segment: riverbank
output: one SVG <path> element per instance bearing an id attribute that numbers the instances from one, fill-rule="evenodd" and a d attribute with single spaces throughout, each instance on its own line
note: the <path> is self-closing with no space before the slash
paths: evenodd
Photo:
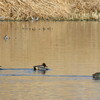
<path id="1" fill-rule="evenodd" d="M 98 0 L 0 0 L 0 20 L 37 20 L 41 19 L 46 20 L 99 20 L 100 18 L 100 1 Z"/>

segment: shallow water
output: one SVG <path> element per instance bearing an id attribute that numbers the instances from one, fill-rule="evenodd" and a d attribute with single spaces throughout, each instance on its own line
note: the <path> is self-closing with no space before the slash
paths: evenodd
<path id="1" fill-rule="evenodd" d="M 100 94 L 99 96 L 100 88 L 99 90 L 100 85 L 99 80 L 93 80 L 92 78 L 92 74 L 96 72 L 99 72 L 100 60 L 100 41 L 99 37 L 100 29 L 100 23 L 98 22 L 64 22 L 44 21 L 40 21 L 38 22 L 0 22 L 0 66 L 2 66 L 2 70 L 0 70 L 0 99 L 3 100 L 41 100 L 95 100 L 99 100 L 100 98 Z M 31 68 L 35 65 L 41 64 L 44 62 L 47 64 L 50 69 L 51 70 L 45 71 L 35 71 Z M 6 34 L 9 37 L 6 41 L 4 38 Z"/>

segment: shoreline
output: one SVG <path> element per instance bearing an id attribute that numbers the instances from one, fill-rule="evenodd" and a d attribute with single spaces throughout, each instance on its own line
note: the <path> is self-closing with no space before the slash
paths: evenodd
<path id="1" fill-rule="evenodd" d="M 73 21 L 73 22 L 76 21 L 82 21 L 80 22 L 84 21 L 88 21 L 86 22 L 91 21 L 100 22 L 100 19 L 65 19 L 67 20 L 63 19 L 58 20 L 56 19 L 48 19 L 50 20 L 47 19 L 43 20 L 45 19 L 40 19 L 36 21 L 34 20 L 35 21 L 31 20 L 14 20 L 6 19 L 4 20 L 0 20 L 0 22 L 29 22 L 27 21 L 31 22 L 29 21 L 33 22 L 44 21 L 60 21 L 58 22 L 63 21 L 70 21 L 68 22 Z"/>

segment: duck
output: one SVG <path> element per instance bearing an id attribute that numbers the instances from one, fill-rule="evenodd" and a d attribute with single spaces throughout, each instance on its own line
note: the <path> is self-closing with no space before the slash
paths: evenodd
<path id="1" fill-rule="evenodd" d="M 2 70 L 2 66 L 0 66 L 0 70 Z"/>
<path id="2" fill-rule="evenodd" d="M 32 21 L 38 21 L 40 19 L 37 17 L 31 17 Z"/>
<path id="3" fill-rule="evenodd" d="M 42 63 L 42 65 L 39 65 L 33 66 L 34 71 L 39 70 L 40 71 L 44 71 L 48 70 L 47 66 L 48 67 L 45 63 Z"/>
<path id="4" fill-rule="evenodd" d="M 100 79 L 100 72 L 97 72 L 92 75 L 93 77 L 93 79 L 98 80 Z"/>
<path id="5" fill-rule="evenodd" d="M 11 38 L 7 35 L 5 35 L 4 38 L 5 41 L 9 40 Z"/>

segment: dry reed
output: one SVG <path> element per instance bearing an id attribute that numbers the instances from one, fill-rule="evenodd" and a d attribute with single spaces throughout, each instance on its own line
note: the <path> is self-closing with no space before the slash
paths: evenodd
<path id="1" fill-rule="evenodd" d="M 100 1 L 98 0 L 73 0 L 75 1 L 71 3 L 72 8 L 71 6 L 72 19 L 81 20 L 99 20 L 100 18 Z"/>
<path id="2" fill-rule="evenodd" d="M 100 18 L 100 1 L 98 0 L 0 0 L 0 20 L 30 20 L 34 18 L 44 19 L 45 20 L 99 20 Z"/>

